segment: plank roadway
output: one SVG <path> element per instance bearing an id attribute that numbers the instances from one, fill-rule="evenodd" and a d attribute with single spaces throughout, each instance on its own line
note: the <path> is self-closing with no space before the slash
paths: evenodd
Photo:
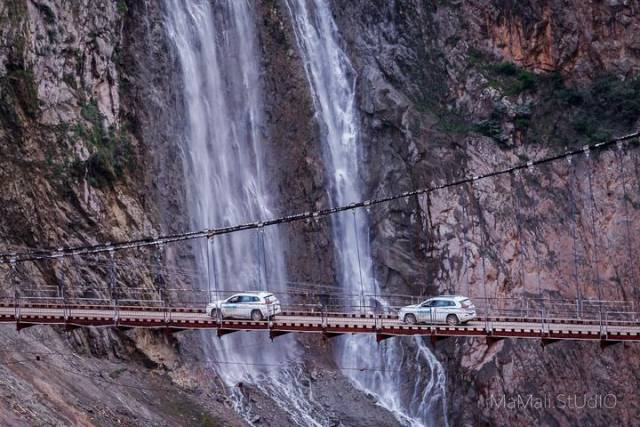
<path id="1" fill-rule="evenodd" d="M 328 337 L 351 333 L 375 334 L 378 340 L 394 336 L 404 336 L 419 335 L 440 338 L 459 336 L 482 337 L 497 339 L 512 337 L 531 338 L 541 338 L 547 340 L 596 340 L 606 342 L 629 341 L 640 341 L 640 322 L 611 322 L 603 325 L 593 320 L 567 319 L 551 319 L 543 321 L 536 319 L 488 319 L 455 326 L 441 325 L 407 325 L 390 316 L 378 317 L 341 313 L 330 313 L 324 316 L 317 313 L 305 313 L 281 314 L 268 321 L 253 321 L 234 319 L 219 320 L 210 317 L 198 309 L 186 308 L 161 309 L 156 307 L 134 307 L 78 306 L 34 305 L 17 307 L 10 305 L 0 306 L 0 323 L 14 323 L 19 329 L 35 325 L 64 325 L 69 328 L 92 326 L 101 326 L 161 328 L 171 331 L 191 329 L 216 329 L 219 336 L 238 331 L 268 331 L 272 337 L 292 332 L 320 333 Z"/>

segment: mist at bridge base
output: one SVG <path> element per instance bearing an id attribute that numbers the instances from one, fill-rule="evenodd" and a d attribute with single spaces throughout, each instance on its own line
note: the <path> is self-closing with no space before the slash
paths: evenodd
<path id="1" fill-rule="evenodd" d="M 199 334 L 176 334 L 182 350 L 182 368 L 187 373 L 194 366 L 200 367 L 194 374 L 199 375 L 203 366 L 211 370 L 214 378 L 225 375 L 227 368 L 236 375 L 242 368 L 228 363 L 229 359 L 222 360 L 218 363 L 200 346 L 201 342 L 224 340 L 230 350 L 242 348 L 247 342 L 246 338 L 253 342 L 250 348 L 252 352 L 271 351 L 285 343 L 286 338 L 296 340 L 300 351 L 270 365 L 258 367 L 262 374 L 254 377 L 256 368 L 245 369 L 248 375 L 244 380 L 237 376 L 238 381 L 230 385 L 212 379 L 210 383 L 199 379 L 196 387 L 203 392 L 213 389 L 224 390 L 228 397 L 227 407 L 245 420 L 257 425 L 316 425 L 328 426 L 347 425 L 395 425 L 399 421 L 392 411 L 384 407 L 376 396 L 364 392 L 353 385 L 347 374 L 362 369 L 362 365 L 339 366 L 330 355 L 337 343 L 323 339 L 319 334 L 305 335 L 291 334 L 270 340 L 267 333 L 257 332 L 237 332 L 219 338 L 213 333 L 201 332 L 201 337 L 193 336 Z M 306 418 L 301 417 L 297 407 L 307 408 Z M 296 388 L 296 395 L 288 395 L 287 391 L 292 387 Z M 278 390 L 277 385 L 279 381 L 286 382 L 286 386 Z M 303 402 L 293 401 L 300 396 L 304 398 Z"/>

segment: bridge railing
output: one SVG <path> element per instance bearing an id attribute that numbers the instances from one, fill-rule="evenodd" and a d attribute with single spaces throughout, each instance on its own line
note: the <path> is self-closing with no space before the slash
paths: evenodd
<path id="1" fill-rule="evenodd" d="M 55 286 L 36 288 L 20 288 L 16 294 L 4 289 L 0 295 L 0 302 L 6 306 L 51 305 L 75 308 L 83 306 L 126 309 L 140 307 L 163 309 L 182 307 L 203 312 L 208 301 L 227 298 L 242 291 L 205 290 L 180 288 L 128 288 L 98 291 L 90 289 L 64 293 Z M 640 319 L 637 305 L 629 301 L 515 297 L 495 298 L 470 297 L 479 318 L 484 321 L 510 320 L 544 324 L 556 322 L 579 320 L 611 326 L 637 324 Z M 323 313 L 328 316 L 343 316 L 347 314 L 354 316 L 378 317 L 385 320 L 397 319 L 397 313 L 402 307 L 422 302 L 429 297 L 423 296 L 388 294 L 352 294 L 332 293 L 326 287 L 316 291 L 307 287 L 273 292 L 279 300 L 283 311 L 289 313 Z"/>

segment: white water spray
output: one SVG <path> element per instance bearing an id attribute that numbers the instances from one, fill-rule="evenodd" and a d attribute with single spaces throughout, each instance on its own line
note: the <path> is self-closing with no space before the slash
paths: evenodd
<path id="1" fill-rule="evenodd" d="M 321 126 L 325 170 L 330 177 L 329 195 L 333 205 L 345 205 L 362 199 L 359 171 L 360 160 L 358 130 L 358 119 L 355 106 L 355 73 L 346 55 L 339 45 L 338 31 L 328 6 L 323 0 L 287 0 L 299 49 L 305 64 L 305 68 L 319 122 Z M 401 423 L 412 426 L 433 425 L 437 419 L 446 422 L 445 376 L 443 367 L 420 339 L 414 339 L 411 345 L 402 345 L 395 339 L 378 346 L 372 337 L 347 337 L 339 343 L 338 362 L 344 366 L 355 366 L 370 370 L 348 372 L 349 377 L 356 386 L 376 396 L 380 405 L 391 411 Z M 348 302 L 355 306 L 380 293 L 373 275 L 366 214 L 360 211 L 354 218 L 349 212 L 333 217 L 332 227 L 342 288 Z M 383 366 L 384 370 L 375 370 Z"/>
<path id="2" fill-rule="evenodd" d="M 265 159 L 261 138 L 262 117 L 259 62 L 255 41 L 251 3 L 244 0 L 219 1 L 214 4 L 207 0 L 166 1 L 168 35 L 174 45 L 181 71 L 186 124 L 183 135 L 183 167 L 187 193 L 186 197 L 191 229 L 226 226 L 273 216 L 270 211 L 269 189 L 264 184 L 263 163 Z M 282 337 L 273 345 L 266 335 L 237 333 L 219 340 L 208 332 L 201 336 L 211 364 L 231 391 L 237 409 L 249 422 L 252 410 L 243 397 L 238 384 L 249 383 L 269 396 L 300 425 L 318 425 L 322 417 L 299 383 L 301 350 L 292 337 Z M 282 243 L 275 228 L 264 229 L 264 249 L 267 256 L 260 254 L 260 245 L 255 232 L 236 233 L 212 240 L 209 265 L 206 246 L 196 253 L 199 270 L 204 274 L 209 266 L 215 277 L 214 287 L 223 291 L 268 289 L 275 292 L 286 289 L 286 276 Z M 207 280 L 199 284 L 200 289 L 207 289 Z"/>

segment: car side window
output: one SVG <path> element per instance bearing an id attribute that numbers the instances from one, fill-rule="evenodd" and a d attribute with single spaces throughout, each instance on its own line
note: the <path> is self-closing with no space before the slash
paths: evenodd
<path id="1" fill-rule="evenodd" d="M 247 303 L 252 302 L 252 297 L 250 296 L 242 296 L 240 302 L 243 303 Z"/>
<path id="2" fill-rule="evenodd" d="M 226 301 L 229 303 L 237 303 L 239 302 L 241 297 L 239 296 L 235 296 Z"/>
<path id="3" fill-rule="evenodd" d="M 260 302 L 259 298 L 255 296 L 251 297 L 251 302 Z"/>

